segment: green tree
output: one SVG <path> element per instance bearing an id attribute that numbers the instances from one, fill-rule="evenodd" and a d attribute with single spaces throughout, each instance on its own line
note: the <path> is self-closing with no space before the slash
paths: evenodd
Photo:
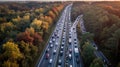
<path id="1" fill-rule="evenodd" d="M 84 34 L 82 34 L 81 39 L 81 45 L 80 43 L 81 47 L 83 46 L 85 42 L 86 42 L 88 41 L 86 40 L 93 41 L 93 39 L 94 35 L 91 33 L 87 32 Z"/>
<path id="2" fill-rule="evenodd" d="M 85 42 L 85 43 L 82 48 L 83 48 L 82 53 L 83 58 L 86 65 L 88 67 L 95 57 L 94 52 L 94 48 L 89 42 Z"/>
<path id="3" fill-rule="evenodd" d="M 90 63 L 90 67 L 104 67 L 103 64 L 102 60 L 99 58 L 95 58 L 91 64 Z"/>

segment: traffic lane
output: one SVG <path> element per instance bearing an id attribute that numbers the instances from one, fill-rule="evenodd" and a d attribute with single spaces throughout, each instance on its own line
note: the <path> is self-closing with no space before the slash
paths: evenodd
<path id="1" fill-rule="evenodd" d="M 64 50 L 64 46 L 63 46 L 60 44 L 59 52 L 62 50 L 61 47 L 63 47 L 63 51 L 63 55 L 61 56 L 59 55 L 58 59 L 59 57 L 58 61 L 61 60 L 62 60 L 62 62 L 61 66 L 64 67 L 64 55 L 65 51 Z M 63 40 L 65 42 L 64 40 L 66 39 L 66 35 L 65 37 L 66 32 L 64 32 L 62 38 L 62 42 L 63 44 Z M 64 29 L 66 26 L 66 22 L 65 24 L 63 30 L 67 30 L 65 29 Z M 63 38 L 64 36 L 64 39 Z M 59 54 L 60 54 L 61 53 L 59 53 Z"/>
<path id="2" fill-rule="evenodd" d="M 67 26 L 67 22 L 65 25 L 65 33 L 63 33 L 64 40 L 63 38 L 62 41 L 62 45 L 61 45 L 63 48 L 63 56 L 61 56 L 62 64 L 61 66 L 64 67 L 65 54 L 65 50 L 66 42 L 66 38 L 67 28 L 66 30 Z"/>
<path id="3" fill-rule="evenodd" d="M 49 44 L 49 49 L 53 50 L 51 51 L 49 51 L 49 55 L 51 56 L 53 52 L 54 49 L 53 48 L 55 45 L 54 41 L 52 44 L 54 46 L 51 48 L 50 47 L 51 44 Z M 47 67 L 44 65 L 47 65 L 47 61 L 49 60 L 46 60 L 46 54 L 44 58 L 45 58 L 45 61 L 43 61 L 43 65 L 40 66 L 44 66 Z M 51 40 L 49 41 L 52 41 L 52 37 Z M 54 38 L 55 38 L 55 37 L 54 36 Z M 48 49 L 48 48 L 47 47 L 47 49 Z"/>
<path id="4" fill-rule="evenodd" d="M 42 55 L 45 56 L 45 53 Z M 43 60 L 43 56 L 41 59 Z M 38 65 L 38 67 L 40 63 L 41 64 L 40 62 Z M 48 46 L 47 45 L 47 47 L 48 47 Z M 46 49 L 47 49 L 47 48 L 46 47 Z"/>
<path id="5" fill-rule="evenodd" d="M 79 57 L 75 57 L 75 63 L 76 61 L 75 66 L 77 67 L 81 67 L 80 64 L 81 66 L 81 62 L 78 63 L 79 60 L 80 62 L 80 56 L 81 58 L 80 53 L 79 51 L 78 56 Z M 78 43 L 77 34 L 75 32 L 74 36 L 75 34 L 74 39 L 76 39 L 77 44 L 74 43 L 74 48 L 77 47 L 78 49 Z M 76 30 L 76 29 L 75 28 L 75 30 Z M 76 55 L 76 54 L 75 53 L 75 55 Z"/>
<path id="6" fill-rule="evenodd" d="M 54 60 L 58 60 L 57 59 L 58 52 L 60 48 L 60 42 L 62 35 L 63 28 L 64 24 L 62 27 L 62 31 L 61 29 L 59 33 L 61 33 L 59 35 L 61 36 L 59 37 L 57 43 L 58 41 L 58 46 L 56 50 L 57 50 L 57 51 L 56 55 L 53 55 L 53 61 L 54 61 L 57 62 Z M 54 63 L 54 62 L 53 62 L 53 63 Z"/>
<path id="7" fill-rule="evenodd" d="M 47 50 L 45 50 L 45 54 L 43 60 L 44 61 L 42 61 L 40 66 L 44 66 L 49 63 L 46 63 L 50 60 L 48 59 L 50 58 L 46 59 L 46 52 Z M 49 50 L 48 54 L 49 54 L 50 57 L 51 55 L 53 50 L 51 51 Z M 51 49 L 53 48 L 50 48 L 50 44 L 51 45 L 49 42 L 48 47 L 47 49 Z M 52 39 L 53 38 L 49 39 L 52 40 Z M 53 44 L 53 43 L 52 42 L 52 44 Z"/>

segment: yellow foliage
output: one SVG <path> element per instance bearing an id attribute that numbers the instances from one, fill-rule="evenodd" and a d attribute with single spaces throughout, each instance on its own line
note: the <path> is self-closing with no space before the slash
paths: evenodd
<path id="1" fill-rule="evenodd" d="M 20 16 L 17 16 L 17 18 L 13 18 L 12 21 L 15 22 L 19 22 L 21 20 Z"/>
<path id="2" fill-rule="evenodd" d="M 30 24 L 32 25 L 29 25 L 35 29 L 40 29 L 41 27 L 42 21 L 37 19 L 33 19 L 35 20 Z"/>
<path id="3" fill-rule="evenodd" d="M 48 30 L 49 26 L 48 22 L 43 22 L 42 27 L 44 30 Z"/>
<path id="4" fill-rule="evenodd" d="M 24 16 L 23 17 L 24 20 L 29 20 L 30 18 L 30 16 L 28 15 L 26 15 Z"/>
<path id="5" fill-rule="evenodd" d="M 43 8 L 39 8 L 39 10 L 42 14 L 44 11 L 44 9 Z"/>
<path id="6" fill-rule="evenodd" d="M 27 28 L 25 31 L 30 33 L 32 36 L 35 32 L 35 31 L 33 27 L 29 27 L 31 28 Z"/>
<path id="7" fill-rule="evenodd" d="M 17 62 L 12 62 L 8 60 L 9 61 L 5 61 L 2 65 L 4 67 L 19 67 L 19 64 L 15 63 Z"/>
<path id="8" fill-rule="evenodd" d="M 4 44 L 3 45 L 3 49 L 5 52 L 4 51 L 3 56 L 8 58 L 8 60 L 15 60 L 13 61 L 17 60 L 21 60 L 19 59 L 23 58 L 23 56 L 20 51 L 17 44 L 16 44 L 12 42 L 8 42 Z"/>

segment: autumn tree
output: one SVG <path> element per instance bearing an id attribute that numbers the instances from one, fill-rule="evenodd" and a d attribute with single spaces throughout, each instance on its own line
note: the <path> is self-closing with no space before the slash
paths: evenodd
<path id="1" fill-rule="evenodd" d="M 19 33 L 17 36 L 17 41 L 23 41 L 27 43 L 33 43 L 33 38 L 31 37 L 29 32 L 22 32 L 24 33 Z"/>
<path id="2" fill-rule="evenodd" d="M 42 41 L 42 36 L 36 32 L 35 32 L 33 28 L 29 28 L 31 29 L 27 28 L 26 31 L 18 34 L 16 39 L 18 40 L 16 41 L 23 41 L 27 43 L 35 45 L 39 45 L 43 40 Z"/>
<path id="3" fill-rule="evenodd" d="M 48 13 L 49 16 L 53 18 L 51 19 L 55 19 L 56 15 L 53 13 L 54 12 L 50 10 Z"/>
<path id="4" fill-rule="evenodd" d="M 30 62 L 31 64 L 33 62 L 33 58 L 35 58 L 37 54 L 38 50 L 39 49 L 35 46 L 31 44 L 27 43 L 23 42 L 25 41 L 20 41 L 19 44 L 20 51 L 23 53 L 24 57 L 24 59 L 22 61 L 20 66 L 25 67 L 30 66 Z"/>
<path id="5" fill-rule="evenodd" d="M 32 23 L 29 25 L 34 28 L 37 32 L 41 30 L 41 26 L 43 22 L 43 21 L 36 19 L 34 19 Z"/>
<path id="6" fill-rule="evenodd" d="M 1 48 L 3 48 L 3 52 L 1 56 L 2 56 L 2 60 L 4 60 L 3 65 L 3 67 L 7 66 L 10 67 L 14 67 L 12 66 L 19 67 L 19 64 L 17 62 L 21 60 L 21 58 L 22 60 L 24 56 L 23 56 L 18 47 L 18 45 L 13 42 L 8 42 L 2 45 L 4 46 Z"/>

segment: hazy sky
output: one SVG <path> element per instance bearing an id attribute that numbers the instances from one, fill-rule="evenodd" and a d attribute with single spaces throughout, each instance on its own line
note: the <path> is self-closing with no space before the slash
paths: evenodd
<path id="1" fill-rule="evenodd" d="M 1 1 L 120 1 L 120 0 L 0 0 Z"/>

